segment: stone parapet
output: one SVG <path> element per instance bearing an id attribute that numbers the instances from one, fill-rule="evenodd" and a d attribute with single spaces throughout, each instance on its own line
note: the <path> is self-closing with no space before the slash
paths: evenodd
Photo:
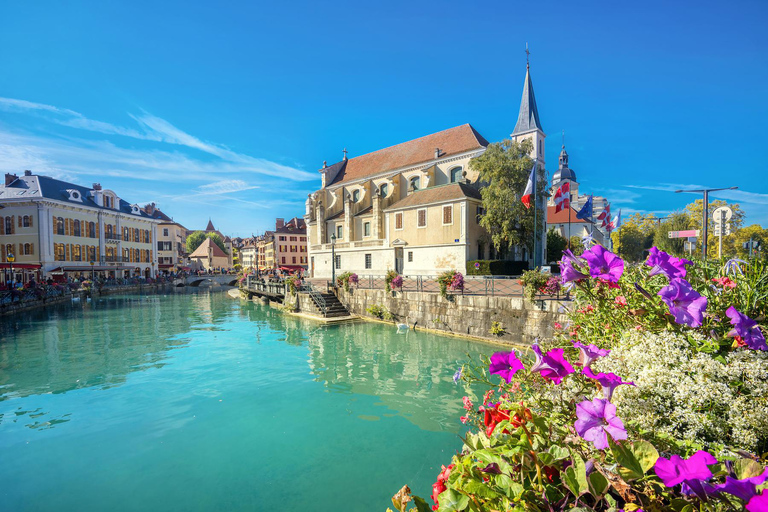
<path id="1" fill-rule="evenodd" d="M 553 337 L 555 322 L 566 323 L 566 316 L 562 305 L 570 301 L 538 300 L 532 304 L 519 297 L 482 296 L 478 295 L 450 295 L 447 299 L 436 293 L 410 292 L 393 292 L 371 289 L 352 289 L 348 292 L 339 288 L 338 297 L 351 313 L 364 317 L 374 318 L 366 309 L 374 305 L 380 305 L 395 316 L 395 322 L 423 328 L 486 339 L 498 342 L 514 344 L 531 344 L 535 338 L 548 339 Z M 493 322 L 499 322 L 507 333 L 500 336 L 491 335 L 490 330 Z"/>

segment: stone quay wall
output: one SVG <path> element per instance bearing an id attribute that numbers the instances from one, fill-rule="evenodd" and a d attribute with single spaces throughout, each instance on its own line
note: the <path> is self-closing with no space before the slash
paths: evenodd
<path id="1" fill-rule="evenodd" d="M 416 322 L 416 329 L 423 328 L 504 343 L 530 345 L 536 337 L 550 340 L 553 336 L 555 322 L 565 324 L 566 318 L 562 305 L 568 303 L 563 300 L 538 300 L 533 304 L 520 297 L 464 295 L 450 295 L 447 299 L 436 293 L 412 292 L 393 292 L 371 289 L 351 289 L 347 292 L 342 288 L 338 288 L 338 297 L 351 313 L 368 318 L 376 318 L 366 311 L 371 305 L 380 305 L 395 316 L 395 323 L 406 323 L 412 327 Z M 499 322 L 506 332 L 503 336 L 491 335 L 490 330 L 493 322 Z"/>

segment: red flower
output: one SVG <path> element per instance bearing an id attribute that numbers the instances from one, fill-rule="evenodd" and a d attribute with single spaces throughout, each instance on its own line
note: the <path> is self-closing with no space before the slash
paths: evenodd
<path id="1" fill-rule="evenodd" d="M 456 466 L 452 464 L 447 467 L 442 465 L 442 470 L 438 477 L 436 482 L 433 486 L 433 491 L 432 498 L 435 504 L 432 508 L 433 512 L 434 511 L 438 510 L 439 506 L 438 496 L 447 489 L 445 483 L 449 477 L 452 469 Z"/>
<path id="2" fill-rule="evenodd" d="M 627 306 L 627 302 L 626 298 L 622 295 L 620 295 L 615 297 L 615 303 L 620 307 L 622 307 Z"/>

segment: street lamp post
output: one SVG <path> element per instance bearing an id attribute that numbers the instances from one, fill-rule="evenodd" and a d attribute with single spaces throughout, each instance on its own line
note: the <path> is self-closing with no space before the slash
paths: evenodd
<path id="1" fill-rule="evenodd" d="M 335 259 L 335 246 L 336 238 L 335 234 L 331 234 L 331 238 L 332 258 L 332 286 L 334 287 L 336 286 L 335 271 L 336 262 Z"/>
<path id="2" fill-rule="evenodd" d="M 682 190 L 676 190 L 675 193 L 703 193 L 703 214 L 702 237 L 702 259 L 707 260 L 708 223 L 708 197 L 710 192 L 726 190 L 733 190 L 738 189 L 737 185 L 732 187 L 708 189 Z"/>

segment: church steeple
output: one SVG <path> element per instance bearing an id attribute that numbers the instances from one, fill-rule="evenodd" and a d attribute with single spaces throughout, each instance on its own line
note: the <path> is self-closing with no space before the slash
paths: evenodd
<path id="1" fill-rule="evenodd" d="M 540 168 L 545 169 L 545 146 L 544 141 L 546 136 L 542 128 L 539 116 L 530 74 L 530 67 L 527 62 L 526 68 L 526 72 L 521 103 L 517 122 L 511 136 L 512 140 L 519 142 L 530 140 L 532 147 L 530 157 L 538 162 Z M 530 54 L 526 46 L 526 55 Z"/>
<path id="2" fill-rule="evenodd" d="M 530 75 L 530 69 L 528 64 L 527 66 L 526 75 L 517 123 L 512 134 L 513 136 L 522 134 L 537 130 L 543 131 L 539 118 L 534 92 Z"/>

